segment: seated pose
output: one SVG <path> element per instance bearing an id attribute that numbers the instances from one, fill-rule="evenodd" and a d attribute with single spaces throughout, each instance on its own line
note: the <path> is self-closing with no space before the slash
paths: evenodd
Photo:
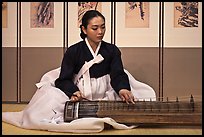
<path id="1" fill-rule="evenodd" d="M 101 122 L 104 122 L 110 124 L 114 127 L 120 129 L 125 129 L 129 128 L 114 121 L 106 118 L 102 119 L 88 118 L 83 118 L 75 120 L 69 123 L 63 121 L 63 115 L 65 102 L 69 100 L 75 102 L 85 100 L 121 100 L 127 103 L 135 103 L 136 100 L 150 100 L 155 101 L 156 99 L 155 91 L 150 86 L 138 81 L 126 70 L 123 67 L 120 50 L 116 45 L 108 43 L 102 40 L 104 36 L 106 28 L 105 25 L 105 18 L 101 13 L 95 10 L 89 10 L 84 15 L 82 19 L 82 23 L 80 27 L 81 31 L 80 35 L 83 40 L 70 46 L 65 53 L 60 67 L 47 73 L 41 78 L 40 83 L 35 84 L 38 88 L 36 92 L 25 109 L 19 112 L 2 112 L 2 120 L 6 122 L 23 128 L 32 129 L 36 129 L 67 132 L 93 132 L 97 132 L 103 129 Z M 99 124 L 101 128 L 93 125 L 95 124 Z"/>
<path id="2" fill-rule="evenodd" d="M 91 100 L 98 100 L 105 99 L 114 100 L 120 98 L 124 101 L 134 103 L 135 98 L 140 98 L 140 96 L 135 96 L 132 94 L 128 76 L 124 71 L 122 62 L 121 57 L 121 53 L 117 46 L 106 42 L 102 40 L 104 36 L 106 30 L 105 23 L 105 17 L 99 12 L 95 10 L 88 10 L 84 15 L 82 19 L 81 29 L 81 33 L 80 35 L 83 40 L 69 47 L 64 56 L 61 67 L 61 71 L 59 77 L 55 82 L 55 86 L 60 89 L 73 101 L 79 101 L 85 98 Z"/>

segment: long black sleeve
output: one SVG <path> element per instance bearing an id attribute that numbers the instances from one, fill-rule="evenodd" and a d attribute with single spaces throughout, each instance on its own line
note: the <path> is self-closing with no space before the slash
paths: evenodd
<path id="1" fill-rule="evenodd" d="M 119 93 L 120 90 L 123 89 L 131 90 L 128 77 L 126 73 L 124 71 L 123 65 L 121 57 L 121 53 L 119 49 L 116 47 L 115 46 L 114 52 L 112 57 L 111 66 L 110 73 L 111 81 L 111 85 L 116 92 Z"/>
<path id="2" fill-rule="evenodd" d="M 64 92 L 67 96 L 71 97 L 71 95 L 75 92 L 79 90 L 77 86 L 74 84 L 73 79 L 74 72 L 75 66 L 75 58 L 71 55 L 75 54 L 70 52 L 72 51 L 68 49 L 64 55 L 61 66 L 61 71 L 58 79 L 56 79 L 55 84 L 55 86 Z"/>

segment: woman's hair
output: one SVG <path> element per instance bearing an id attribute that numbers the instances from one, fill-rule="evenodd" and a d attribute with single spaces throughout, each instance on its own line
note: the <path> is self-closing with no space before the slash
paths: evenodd
<path id="1" fill-rule="evenodd" d="M 82 27 L 83 25 L 87 30 L 87 27 L 89 23 L 89 22 L 92 18 L 97 17 L 99 16 L 103 18 L 104 22 L 105 20 L 105 18 L 99 11 L 95 10 L 89 10 L 83 15 L 82 20 L 82 24 L 80 26 L 81 31 L 80 36 L 83 40 L 84 39 L 88 36 L 83 32 Z"/>

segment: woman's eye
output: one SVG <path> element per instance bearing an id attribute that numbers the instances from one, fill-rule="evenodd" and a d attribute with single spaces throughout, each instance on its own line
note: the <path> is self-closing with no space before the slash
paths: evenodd
<path id="1" fill-rule="evenodd" d="M 92 28 L 93 30 L 97 30 L 97 28 Z"/>

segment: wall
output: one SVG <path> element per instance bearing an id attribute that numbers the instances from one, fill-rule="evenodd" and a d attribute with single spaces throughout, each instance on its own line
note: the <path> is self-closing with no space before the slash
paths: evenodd
<path id="1" fill-rule="evenodd" d="M 116 44 L 120 49 L 122 53 L 122 59 L 125 67 L 136 79 L 149 85 L 155 89 L 158 98 L 164 98 L 164 100 L 168 97 L 173 99 L 177 96 L 181 98 L 185 97 L 189 98 L 191 94 L 199 98 L 202 94 L 202 65 L 202 42 L 201 38 L 202 22 L 202 3 L 199 3 L 199 27 L 193 28 L 176 29 L 172 27 L 172 13 L 173 2 L 161 3 L 158 2 L 150 3 L 150 11 L 150 26 L 148 29 L 144 29 L 132 28 L 134 29 L 125 28 L 123 23 L 124 17 L 124 2 L 108 2 L 102 4 L 102 12 L 107 19 L 106 22 L 107 31 L 104 40 Z M 8 28 L 2 28 L 2 37 L 3 41 L 2 50 L 2 101 L 8 103 L 18 103 L 29 102 L 37 89 L 35 85 L 45 73 L 60 66 L 63 54 L 67 47 L 79 40 L 79 31 L 74 22 L 77 16 L 77 3 L 71 2 L 55 2 L 55 27 L 52 29 L 33 29 L 28 26 L 30 25 L 29 14 L 23 14 L 26 13 L 30 13 L 30 3 L 8 2 Z"/>

